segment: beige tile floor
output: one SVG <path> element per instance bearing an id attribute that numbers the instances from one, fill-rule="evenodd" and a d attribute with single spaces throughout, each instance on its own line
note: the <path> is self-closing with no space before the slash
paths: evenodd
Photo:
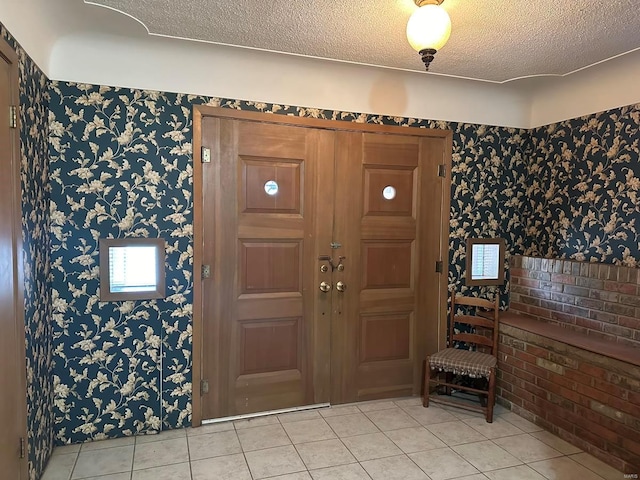
<path id="1" fill-rule="evenodd" d="M 194 429 L 168 431 L 161 434 L 111 440 L 55 448 L 42 480 L 248 480 L 256 479 L 305 480 L 556 480 L 622 480 L 623 474 L 518 416 L 498 406 L 493 424 L 487 424 L 480 415 L 461 410 L 433 406 L 423 409 L 419 397 L 392 401 L 379 401 L 209 425 Z"/>

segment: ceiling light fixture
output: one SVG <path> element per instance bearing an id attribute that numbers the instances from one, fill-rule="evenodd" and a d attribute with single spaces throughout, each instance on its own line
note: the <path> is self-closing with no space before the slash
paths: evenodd
<path id="1" fill-rule="evenodd" d="M 444 0 L 414 0 L 415 4 L 419 7 L 411 16 L 407 24 L 407 37 L 410 44 L 421 56 L 422 60 L 425 64 L 427 72 L 434 56 L 439 49 L 446 44 L 451 32 L 451 21 L 448 14 L 440 5 Z"/>

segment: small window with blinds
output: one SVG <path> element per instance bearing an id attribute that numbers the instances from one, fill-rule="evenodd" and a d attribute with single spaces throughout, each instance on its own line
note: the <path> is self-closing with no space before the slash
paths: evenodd
<path id="1" fill-rule="evenodd" d="M 99 243 L 100 255 L 100 301 L 120 301 L 165 298 L 165 244 L 164 239 L 150 238 L 121 238 L 119 239 L 100 239 Z"/>
<path id="2" fill-rule="evenodd" d="M 470 286 L 493 285 L 500 285 L 504 284 L 504 270 L 505 244 L 503 239 L 499 238 L 482 239 L 478 238 L 467 239 L 466 263 L 466 285 Z"/>

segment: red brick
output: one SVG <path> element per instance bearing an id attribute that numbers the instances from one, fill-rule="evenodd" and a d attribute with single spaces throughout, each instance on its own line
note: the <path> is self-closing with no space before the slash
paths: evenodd
<path id="1" fill-rule="evenodd" d="M 576 317 L 576 325 L 588 328 L 594 330 L 598 331 L 602 331 L 603 326 L 602 322 L 582 317 Z"/>
<path id="2" fill-rule="evenodd" d="M 604 281 L 596 279 L 588 278 L 577 278 L 575 283 L 579 286 L 591 288 L 591 289 L 602 290 L 604 289 Z"/>
<path id="3" fill-rule="evenodd" d="M 513 390 L 513 394 L 522 399 L 533 403 L 535 398 L 534 394 L 525 390 L 521 388 L 517 387 L 514 386 Z"/>
<path id="4" fill-rule="evenodd" d="M 526 287 L 539 288 L 541 282 L 537 279 L 527 278 L 522 277 L 524 278 L 519 278 L 518 281 L 519 285 L 525 286 Z"/>
<path id="5" fill-rule="evenodd" d="M 551 281 L 555 283 L 559 283 L 571 285 L 575 285 L 576 281 L 576 277 L 571 275 L 555 273 L 551 275 Z"/>
<path id="6" fill-rule="evenodd" d="M 512 393 L 510 392 L 503 392 L 502 396 L 513 404 L 521 406 L 523 402 L 523 400 Z"/>
<path id="7" fill-rule="evenodd" d="M 631 317 L 623 316 L 619 316 L 618 319 L 618 324 L 622 326 L 638 330 L 640 330 L 640 318 Z"/>
<path id="8" fill-rule="evenodd" d="M 591 298 L 581 298 L 579 302 L 579 305 L 585 308 L 597 310 L 602 310 L 604 307 L 604 301 Z"/>
<path id="9" fill-rule="evenodd" d="M 530 289 L 529 294 L 531 297 L 539 299 L 550 300 L 552 296 L 551 292 L 546 290 L 544 290 L 532 289 L 534 288 Z"/>
<path id="10" fill-rule="evenodd" d="M 615 396 L 624 400 L 629 400 L 629 392 L 626 390 L 607 381 L 601 379 L 595 378 L 593 380 L 593 387 L 609 394 Z"/>
<path id="11" fill-rule="evenodd" d="M 634 334 L 634 330 L 624 327 L 617 325 L 605 324 L 603 327 L 603 331 L 617 336 L 618 337 L 632 339 Z"/>
<path id="12" fill-rule="evenodd" d="M 628 438 L 622 439 L 622 447 L 629 451 L 636 455 L 640 455 L 640 443 L 637 438 Z"/>
<path id="13" fill-rule="evenodd" d="M 535 364 L 536 362 L 536 357 L 533 355 L 520 351 L 515 351 L 515 357 L 528 363 Z"/>
<path id="14" fill-rule="evenodd" d="M 548 404 L 544 407 L 547 412 L 546 419 L 552 423 L 557 427 L 559 431 L 564 431 L 570 433 L 574 433 L 576 426 L 576 422 L 570 419 L 569 412 L 558 407 L 550 403 L 546 403 Z M 557 411 L 552 407 L 557 407 Z"/>
<path id="15" fill-rule="evenodd" d="M 584 362 L 580 364 L 579 370 L 593 377 L 603 379 L 607 379 L 608 372 L 603 369 L 599 367 L 594 366 Z"/>
<path id="16" fill-rule="evenodd" d="M 502 357 L 504 362 L 505 363 L 515 368 L 524 369 L 524 367 L 525 363 L 521 360 L 509 355 L 507 355 Z"/>
<path id="17" fill-rule="evenodd" d="M 584 316 L 588 316 L 589 318 L 603 322 L 612 323 L 617 323 L 617 315 L 609 313 L 599 311 L 591 310 L 588 315 L 581 315 Z"/>
<path id="18" fill-rule="evenodd" d="M 520 369 L 514 369 L 511 373 L 515 376 L 516 376 L 529 383 L 530 383 L 534 384 L 537 377 L 531 373 Z"/>
<path id="19" fill-rule="evenodd" d="M 510 305 L 509 309 L 512 311 L 519 312 L 523 312 L 528 313 L 529 311 L 529 306 L 525 304 L 517 302 L 511 302 Z"/>
<path id="20" fill-rule="evenodd" d="M 517 387 L 524 388 L 525 384 L 524 380 L 521 379 L 511 374 L 507 373 L 503 371 L 499 371 L 499 375 L 502 381 L 503 387 L 507 386 L 511 387 L 508 390 L 513 391 L 513 386 Z"/>
<path id="21" fill-rule="evenodd" d="M 609 400 L 610 401 L 606 404 L 618 410 L 629 414 L 638 418 L 640 418 L 640 405 L 615 397 L 610 396 Z"/>
<path id="22" fill-rule="evenodd" d="M 523 364 L 524 368 L 523 369 L 528 372 L 536 376 L 536 377 L 545 379 L 549 377 L 548 376 L 549 371 L 545 369 L 539 367 L 535 365 L 529 364 Z"/>
<path id="23" fill-rule="evenodd" d="M 511 267 L 510 270 L 510 274 L 512 278 L 515 277 L 523 277 L 528 270 L 526 270 L 522 268 L 517 268 Z"/>
<path id="24" fill-rule="evenodd" d="M 627 339 L 619 337 L 614 340 L 621 345 L 632 347 L 640 349 L 640 336 L 639 336 L 637 341 L 635 340 Z M 638 336 L 638 333 L 636 333 L 635 336 Z"/>
<path id="25" fill-rule="evenodd" d="M 622 293 L 630 295 L 634 295 L 637 293 L 637 289 L 636 285 L 628 283 L 609 281 L 605 281 L 604 289 L 607 291 L 610 291 Z"/>
<path id="26" fill-rule="evenodd" d="M 561 293 L 553 293 L 552 296 L 552 300 L 564 304 L 575 304 L 576 299 L 574 296 Z"/>
<path id="27" fill-rule="evenodd" d="M 620 442 L 620 436 L 617 429 L 608 428 L 592 421 L 585 420 L 581 422 L 577 425 L 581 428 L 588 430 L 602 438 L 610 442 L 615 443 Z"/>
<path id="28" fill-rule="evenodd" d="M 565 369 L 565 377 L 580 383 L 587 385 L 591 385 L 593 377 L 573 369 Z"/>
<path id="29" fill-rule="evenodd" d="M 531 383 L 529 382 L 525 382 L 523 386 L 524 389 L 528 392 L 536 396 L 537 397 L 545 398 L 547 397 L 547 393 L 546 389 L 545 389 L 538 384 Z"/>
<path id="30" fill-rule="evenodd" d="M 589 290 L 588 288 L 570 285 L 565 285 L 563 291 L 566 294 L 575 296 L 579 297 L 588 297 L 589 295 Z M 583 300 L 581 298 L 575 302 Z"/>
<path id="31" fill-rule="evenodd" d="M 589 317 L 589 310 L 576 305 L 565 304 L 563 307 L 563 311 L 566 313 L 572 314 L 578 316 L 585 317 Z"/>
<path id="32" fill-rule="evenodd" d="M 548 350 L 532 345 L 528 344 L 526 346 L 526 352 L 537 357 L 547 359 L 548 357 Z"/>
<path id="33" fill-rule="evenodd" d="M 602 290 L 591 290 L 590 294 L 590 298 L 598 299 L 604 301 L 615 302 L 619 301 L 619 297 L 620 297 L 619 293 L 614 292 L 610 292 Z"/>
<path id="34" fill-rule="evenodd" d="M 604 404 L 608 404 L 608 402 L 610 395 L 602 391 L 583 384 L 577 384 L 575 391 L 587 397 L 598 401 Z"/>
<path id="35" fill-rule="evenodd" d="M 640 294 L 636 295 L 621 295 L 620 298 L 620 303 L 625 305 L 629 305 L 633 306 L 640 307 Z"/>
<path id="36" fill-rule="evenodd" d="M 559 375 L 554 373 L 550 373 L 549 380 L 554 383 L 569 389 L 572 390 L 576 390 L 576 382 L 572 380 L 565 375 Z"/>
<path id="37" fill-rule="evenodd" d="M 551 312 L 551 318 L 555 320 L 557 320 L 564 323 L 575 324 L 576 322 L 576 316 L 572 314 L 565 313 L 556 311 Z"/>
<path id="38" fill-rule="evenodd" d="M 596 434 L 591 432 L 590 429 L 586 429 L 576 426 L 575 431 L 578 436 L 586 440 L 591 444 L 603 450 L 605 446 L 605 440 L 600 436 Z"/>
<path id="39" fill-rule="evenodd" d="M 635 315 L 635 310 L 634 306 L 622 305 L 618 303 L 605 303 L 604 307 L 604 311 L 607 312 L 618 315 L 627 316 L 631 317 Z"/>

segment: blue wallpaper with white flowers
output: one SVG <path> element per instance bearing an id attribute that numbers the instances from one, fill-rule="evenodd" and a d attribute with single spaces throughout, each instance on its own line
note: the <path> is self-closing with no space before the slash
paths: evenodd
<path id="1" fill-rule="evenodd" d="M 48 135 L 48 114 L 49 102 L 48 79 L 1 23 L 1 35 L 17 53 L 19 60 L 19 83 L 20 103 L 19 107 L 21 174 L 21 195 L 25 312 L 27 400 L 28 458 L 29 479 L 34 480 L 40 477 L 53 448 L 53 394 L 51 377 L 52 363 L 52 347 L 49 224 Z"/>
<path id="2" fill-rule="evenodd" d="M 237 109 L 347 121 L 434 128 L 448 128 L 454 131 L 449 284 L 464 288 L 465 239 L 469 236 L 504 236 L 510 254 L 549 253 L 549 239 L 543 234 L 556 228 L 551 218 L 539 223 L 540 205 L 550 192 L 562 197 L 561 201 L 579 207 L 580 200 L 553 186 L 572 181 L 556 172 L 563 166 L 542 148 L 548 143 L 537 139 L 544 129 L 527 130 L 360 114 L 100 86 L 53 82 L 51 86 L 51 127 L 50 142 L 52 198 L 52 239 L 56 412 L 56 438 L 59 443 L 84 441 L 189 425 L 191 417 L 192 203 L 192 105 L 203 103 Z M 167 241 L 167 282 L 170 295 L 165 301 L 106 303 L 98 302 L 98 237 L 115 237 L 138 236 L 161 237 Z M 634 227 L 638 214 L 627 209 L 622 224 L 627 234 L 626 249 L 604 256 L 605 263 L 640 257 Z M 606 113 L 562 124 L 565 132 L 574 136 L 584 129 L 595 129 L 591 136 L 600 135 L 592 119 L 610 115 Z M 617 133 L 631 144 L 638 135 L 637 121 Z M 635 107 L 616 111 L 623 118 L 633 118 Z M 631 192 L 635 184 L 632 178 L 624 187 Z M 508 286 L 502 292 L 504 305 L 507 300 Z M 541 175 L 542 164 L 552 173 Z"/>
<path id="3" fill-rule="evenodd" d="M 521 139 L 525 131 L 503 128 L 327 111 L 315 109 L 78 84 L 52 82 L 51 90 L 50 148 L 52 195 L 52 236 L 56 411 L 56 438 L 60 444 L 187 426 L 191 419 L 192 206 L 192 105 L 205 103 L 230 108 L 348 121 L 436 128 L 454 129 L 454 155 L 450 282 L 455 285 L 464 275 L 464 243 L 467 235 L 504 236 L 512 253 L 524 253 L 525 215 L 522 194 L 517 186 L 527 161 Z M 99 237 L 157 236 L 167 240 L 167 281 L 171 294 L 166 300 L 104 304 L 98 301 L 98 241 Z"/>
<path id="4" fill-rule="evenodd" d="M 640 267 L 640 105 L 636 104 L 535 129 L 531 133 L 532 152 L 526 179 L 526 195 L 533 208 L 528 228 L 531 242 L 528 254 L 552 258 L 569 258 L 580 261 L 593 261 L 619 264 L 630 267 Z"/>
<path id="5" fill-rule="evenodd" d="M 189 425 L 191 412 L 192 225 L 191 112 L 188 99 L 183 96 L 82 85 L 57 84 L 51 84 L 50 147 L 52 199 L 51 203 L 55 364 L 54 372 L 56 437 L 59 444 L 135 434 Z M 165 239 L 167 298 L 153 301 L 99 302 L 99 262 L 98 239 L 111 238 L 152 237 Z"/>

